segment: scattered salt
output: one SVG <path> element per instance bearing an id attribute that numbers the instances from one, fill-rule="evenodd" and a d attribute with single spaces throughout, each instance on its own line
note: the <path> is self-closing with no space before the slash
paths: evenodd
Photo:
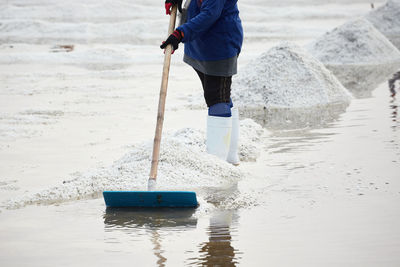
<path id="1" fill-rule="evenodd" d="M 200 201 L 207 201 L 208 190 L 225 188 L 230 187 L 244 177 L 245 173 L 240 169 L 207 153 L 205 145 L 205 135 L 203 131 L 190 128 L 184 128 L 172 134 L 167 134 L 162 140 L 157 183 L 157 190 L 192 190 L 198 192 Z M 134 146 L 132 150 L 108 168 L 100 168 L 83 174 L 77 173 L 74 179 L 66 181 L 59 185 L 48 188 L 36 193 L 23 195 L 19 197 L 8 201 L 3 205 L 7 208 L 16 208 L 34 204 L 49 204 L 78 199 L 86 198 L 101 197 L 101 193 L 105 190 L 146 190 L 151 161 L 152 142 L 148 141 Z M 261 126 L 249 119 L 241 122 L 241 132 L 240 157 L 242 161 L 250 161 L 255 160 L 259 153 L 261 136 L 265 133 Z"/>

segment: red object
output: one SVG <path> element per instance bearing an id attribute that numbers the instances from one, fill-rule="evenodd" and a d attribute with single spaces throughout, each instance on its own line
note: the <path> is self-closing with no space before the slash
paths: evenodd
<path id="1" fill-rule="evenodd" d="M 180 41 L 182 38 L 181 32 L 177 30 L 176 30 L 171 34 L 173 35 Z"/>
<path id="2" fill-rule="evenodd" d="M 173 4 L 171 3 L 165 3 L 166 15 L 171 15 L 171 8 Z"/>

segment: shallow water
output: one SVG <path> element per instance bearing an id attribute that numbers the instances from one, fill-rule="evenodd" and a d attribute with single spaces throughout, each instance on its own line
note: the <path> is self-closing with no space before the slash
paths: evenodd
<path id="1" fill-rule="evenodd" d="M 120 264 L 133 261 L 138 265 L 172 266 L 181 265 L 237 265 L 248 266 L 269 264 L 279 266 L 398 266 L 400 258 L 400 178 L 400 124 L 395 110 L 399 100 L 391 97 L 386 83 L 375 90 L 373 98 L 354 100 L 345 114 L 325 128 L 275 132 L 265 142 L 266 148 L 257 162 L 242 164 L 251 174 L 236 185 L 243 206 L 231 209 L 221 201 L 218 208 L 205 213 L 192 210 L 166 210 L 159 212 L 136 210 L 124 211 L 105 208 L 102 199 L 79 201 L 50 206 L 28 207 L 17 210 L 3 211 L 0 216 L 1 261 L 3 266 L 16 266 L 29 262 L 35 265 L 93 265 Z"/>
<path id="2" fill-rule="evenodd" d="M 228 188 L 199 190 L 198 194 L 204 204 L 196 210 L 130 211 L 106 209 L 102 198 L 73 201 L 45 206 L 29 206 L 14 210 L 2 209 L 0 213 L 0 266 L 97 266 L 130 264 L 141 266 L 217 265 L 226 266 L 398 266 L 400 262 L 400 121 L 398 113 L 399 99 L 391 96 L 386 81 L 372 91 L 372 97 L 353 100 L 345 112 L 322 128 L 274 131 L 260 142 L 261 154 L 256 162 L 244 162 L 239 168 L 248 173 L 245 178 Z M 29 41 L 28 37 L 15 30 L 17 37 L 0 45 L 0 76 L 2 81 L 0 103 L 0 201 L 27 193 L 33 193 L 63 181 L 89 169 L 108 166 L 131 149 L 130 145 L 153 137 L 162 59 L 162 55 L 155 55 L 153 47 L 165 22 L 160 19 L 149 27 L 155 35 L 144 36 L 143 44 L 125 44 L 126 39 L 115 33 L 92 39 L 92 43 L 81 42 L 88 33 L 80 33 L 67 40 L 77 44 L 75 48 L 77 63 L 64 54 L 54 56 L 50 51 L 58 38 L 50 31 Z M 320 34 L 355 16 L 365 14 L 370 8 L 368 1 L 298 1 L 249 1 L 242 4 L 242 12 L 248 35 L 240 60 L 243 65 L 272 45 L 282 40 L 292 40 L 299 44 L 307 43 Z M 200 88 L 194 72 L 175 59 L 171 71 L 165 128 L 169 130 L 205 125 L 204 110 L 185 110 L 187 96 Z M 3 6 L 11 7 L 1 19 L 9 21 L 12 13 L 18 18 L 37 18 L 47 21 L 72 23 L 91 21 L 95 24 L 114 20 L 115 13 L 90 13 L 88 8 L 98 6 L 92 3 L 76 13 L 67 13 L 57 19 L 40 11 L 49 1 L 32 2 L 8 1 Z M 128 11 L 134 6 L 143 12 L 132 20 L 142 28 L 148 27 L 141 22 L 145 17 L 161 13 L 153 1 L 150 9 L 138 4 L 121 5 Z M 128 15 L 120 15 L 119 21 L 127 20 L 132 22 Z M 94 58 L 91 49 L 101 51 Z M 30 11 L 24 5 L 37 7 Z M 119 53 L 107 53 L 108 48 Z"/>

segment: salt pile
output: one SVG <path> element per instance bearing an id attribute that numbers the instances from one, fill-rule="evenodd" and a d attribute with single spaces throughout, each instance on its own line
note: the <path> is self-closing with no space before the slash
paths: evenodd
<path id="1" fill-rule="evenodd" d="M 289 43 L 284 43 L 271 49 L 254 60 L 241 70 L 232 83 L 232 96 L 242 115 L 252 118 L 271 128 L 298 128 L 322 123 L 335 117 L 347 107 L 351 100 L 351 96 L 335 77 L 318 61 L 311 56 L 304 50 L 296 45 Z"/>
<path id="2" fill-rule="evenodd" d="M 356 19 L 330 31 L 318 39 L 309 46 L 309 51 L 318 59 L 324 63 L 327 68 L 331 70 L 347 89 L 349 89 L 357 97 L 368 97 L 373 89 L 395 71 L 400 64 L 400 52 L 391 42 L 370 23 L 364 19 Z"/>
<path id="3" fill-rule="evenodd" d="M 192 190 L 198 192 L 202 192 L 207 189 L 230 187 L 244 177 L 245 173 L 236 167 L 211 155 L 207 154 L 205 144 L 205 132 L 198 130 L 186 128 L 164 137 L 162 141 L 158 175 L 157 188 L 161 190 Z M 17 208 L 33 204 L 51 204 L 71 200 L 101 197 L 101 193 L 105 190 L 146 190 L 151 161 L 152 142 L 148 141 L 134 146 L 130 152 L 114 163 L 111 167 L 98 169 L 82 174 L 74 174 L 75 178 L 33 194 L 26 194 L 2 204 L 7 208 Z M 241 121 L 241 134 L 240 157 L 242 161 L 252 161 L 258 156 L 260 139 L 264 133 L 262 127 L 249 119 Z M 199 199 L 207 199 L 207 192 L 204 197 L 200 194 Z"/>
<path id="4" fill-rule="evenodd" d="M 400 50 L 400 0 L 389 0 L 385 5 L 375 10 L 370 12 L 365 18 L 369 21 L 382 33 Z"/>

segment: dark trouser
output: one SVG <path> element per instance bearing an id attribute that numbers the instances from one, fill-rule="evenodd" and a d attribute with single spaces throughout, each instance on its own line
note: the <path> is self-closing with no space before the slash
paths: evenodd
<path id="1" fill-rule="evenodd" d="M 204 92 L 204 97 L 208 108 L 209 107 L 219 103 L 230 103 L 230 94 L 231 90 L 232 76 L 227 77 L 219 76 L 214 76 L 205 74 L 195 69 L 201 81 Z"/>

